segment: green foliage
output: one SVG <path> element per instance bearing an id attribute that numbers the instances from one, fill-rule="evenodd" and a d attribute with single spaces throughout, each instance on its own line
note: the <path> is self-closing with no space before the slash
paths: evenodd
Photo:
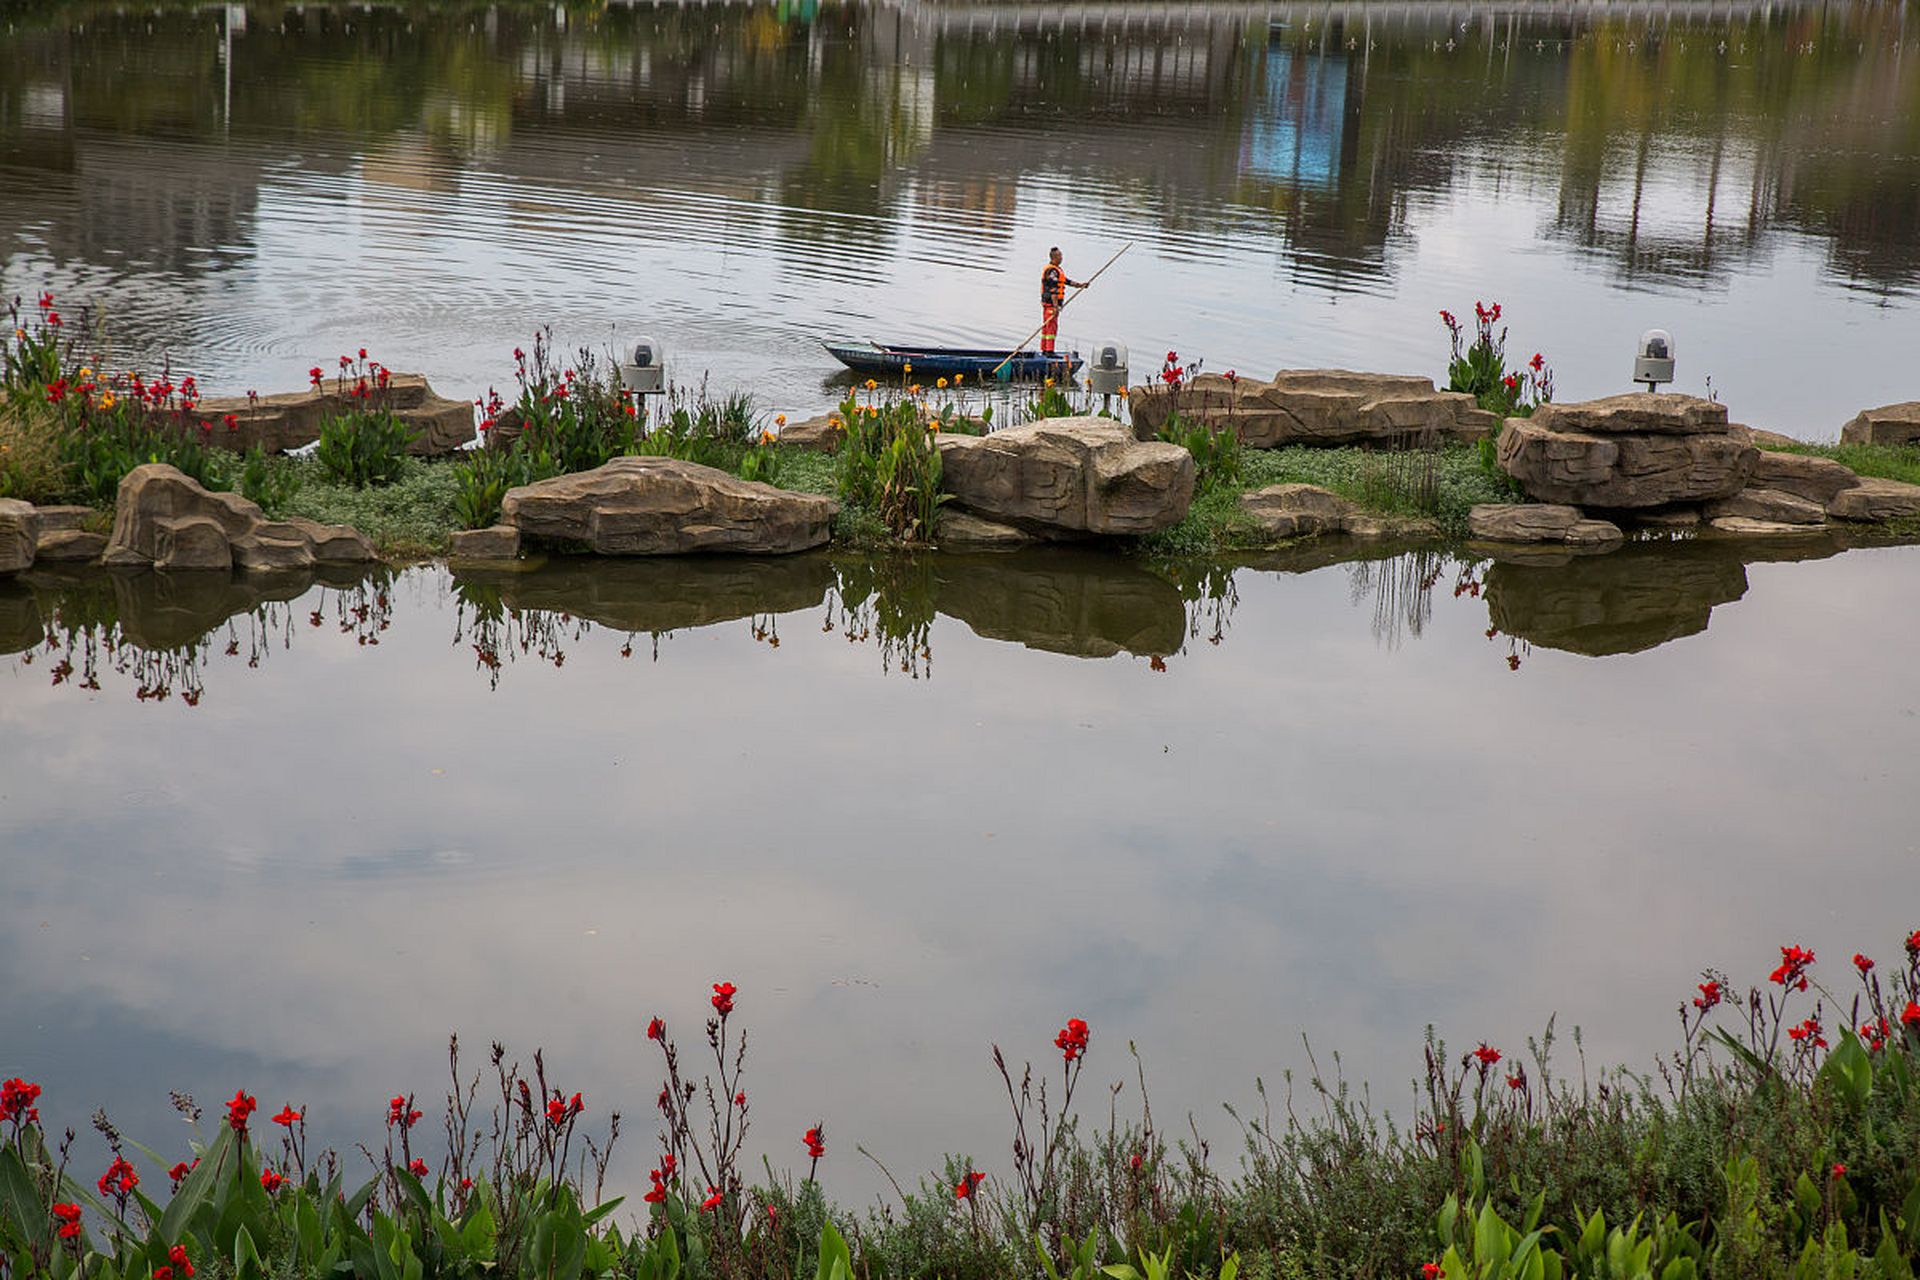
<path id="1" fill-rule="evenodd" d="M 603 371 L 592 351 L 581 348 L 571 366 L 558 366 L 550 352 L 550 330 L 543 330 L 535 335 L 532 357 L 517 349 L 515 355 L 519 396 L 509 410 L 490 395 L 486 418 L 489 427 L 504 415 L 519 425 L 513 448 L 527 455 L 532 474 L 548 476 L 593 469 L 615 457 L 636 452 L 642 432 L 635 403 L 620 389 L 613 371 Z"/>
<path id="2" fill-rule="evenodd" d="M 298 479 L 298 489 L 286 500 L 284 514 L 305 517 L 325 523 L 350 525 L 366 535 L 383 555 L 404 557 L 434 554 L 445 549 L 448 533 L 459 526 L 456 510 L 460 487 L 456 464 L 404 457 L 394 479 L 384 486 L 362 488 L 339 482 L 314 459 L 291 460 Z"/>
<path id="3" fill-rule="evenodd" d="M 553 464 L 546 454 L 538 458 L 518 448 L 496 449 L 483 447 L 469 451 L 460 461 L 449 464 L 456 488 L 452 508 L 454 518 L 462 529 L 484 528 L 499 522 L 504 496 L 511 489 L 559 474 L 548 469 Z"/>
<path id="4" fill-rule="evenodd" d="M 1160 440 L 1182 446 L 1194 457 L 1196 467 L 1195 494 L 1236 485 L 1240 479 L 1245 451 L 1236 429 L 1231 425 L 1214 426 L 1204 421 L 1190 422 L 1178 412 L 1172 414 L 1157 434 Z"/>
<path id="5" fill-rule="evenodd" d="M 935 433 L 917 399 L 878 395 L 861 404 L 857 396 L 849 396 L 838 409 L 845 434 L 835 458 L 837 491 L 844 505 L 870 512 L 897 542 L 925 542 L 931 538 L 936 511 L 947 499 L 940 489 L 942 466 Z"/>
<path id="6" fill-rule="evenodd" d="M 414 433 L 390 408 L 358 407 L 323 421 L 314 457 L 335 480 L 360 488 L 391 483 L 401 474 L 408 444 Z"/>
<path id="7" fill-rule="evenodd" d="M 298 491 L 302 483 L 300 470 L 279 457 L 270 457 L 256 444 L 248 449 L 241 462 L 237 487 L 242 496 L 259 505 L 268 516 L 278 518 L 286 512 L 287 505 Z"/>
<path id="8" fill-rule="evenodd" d="M 1441 310 L 1440 318 L 1450 335 L 1451 355 L 1448 367 L 1447 390 L 1472 394 L 1481 408 L 1502 416 L 1529 416 L 1539 404 L 1552 400 L 1554 378 L 1543 356 L 1537 352 L 1523 366 L 1509 370 L 1506 364 L 1507 328 L 1494 329 L 1502 317 L 1501 303 L 1486 306 L 1476 300 L 1474 337 L 1463 346 L 1463 326 L 1449 311 Z"/>

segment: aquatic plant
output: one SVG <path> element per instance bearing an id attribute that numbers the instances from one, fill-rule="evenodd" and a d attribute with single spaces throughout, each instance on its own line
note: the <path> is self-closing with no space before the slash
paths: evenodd
<path id="1" fill-rule="evenodd" d="M 1544 356 L 1537 351 L 1523 365 L 1510 369 L 1506 366 L 1507 327 L 1501 324 L 1503 307 L 1497 301 L 1489 305 L 1476 300 L 1473 339 L 1463 345 L 1464 326 L 1450 311 L 1442 309 L 1438 316 L 1449 334 L 1451 354 L 1447 372 L 1447 390 L 1472 394 L 1480 407 L 1503 417 L 1529 416 L 1538 405 L 1553 399 L 1553 375 Z"/>
<path id="2" fill-rule="evenodd" d="M 370 359 L 365 348 L 360 348 L 357 357 L 340 356 L 335 391 L 346 399 L 349 408 L 322 421 L 315 456 L 335 479 L 359 489 L 390 483 L 400 474 L 408 445 L 415 433 L 394 412 L 390 402 L 391 371 Z M 323 390 L 322 372 L 317 366 L 310 371 L 311 385 L 316 392 Z"/>
<path id="3" fill-rule="evenodd" d="M 1244 450 L 1230 408 L 1227 423 L 1216 423 L 1211 418 L 1191 419 L 1182 412 L 1182 394 L 1203 365 L 1199 359 L 1182 364 L 1178 352 L 1169 350 L 1157 378 L 1167 390 L 1169 409 L 1167 418 L 1156 435 L 1161 441 L 1180 445 L 1193 455 L 1196 469 L 1195 494 L 1202 496 L 1212 491 L 1236 485 L 1241 475 Z M 1227 375 L 1230 382 L 1237 381 L 1237 376 L 1231 370 Z"/>
<path id="4" fill-rule="evenodd" d="M 897 542 L 926 542 L 932 538 L 936 513 L 948 496 L 940 491 L 942 465 L 936 437 L 944 425 L 940 416 L 928 407 L 922 387 L 912 385 L 902 397 L 881 391 L 871 378 L 865 385 L 864 396 L 858 389 L 841 402 L 835 421 L 844 434 L 835 460 L 838 496 L 846 506 L 871 512 Z"/>

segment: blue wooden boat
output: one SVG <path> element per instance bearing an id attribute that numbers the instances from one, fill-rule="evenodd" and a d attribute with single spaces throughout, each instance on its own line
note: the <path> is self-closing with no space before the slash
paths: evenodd
<path id="1" fill-rule="evenodd" d="M 897 346 L 866 341 L 822 341 L 826 351 L 857 374 L 895 378 L 911 376 L 916 381 L 928 381 L 941 376 L 965 375 L 969 380 L 1011 380 L 1038 381 L 1048 377 L 1060 378 L 1071 377 L 1084 363 L 1077 352 L 1063 352 L 1049 357 L 1034 349 L 1015 352 L 1010 360 L 1005 350 Z M 1006 367 L 996 375 L 996 368 L 1004 363 Z"/>

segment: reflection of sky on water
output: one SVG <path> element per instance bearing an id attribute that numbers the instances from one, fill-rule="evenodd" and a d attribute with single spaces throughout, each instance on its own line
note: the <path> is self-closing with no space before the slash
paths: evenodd
<path id="1" fill-rule="evenodd" d="M 1243 372 L 1325 365 L 1438 372 L 1445 346 L 1434 312 L 1495 296 L 1506 304 L 1515 347 L 1550 355 L 1563 399 L 1622 389 L 1633 338 L 1655 323 L 1677 333 L 1682 390 L 1715 389 L 1752 424 L 1827 437 L 1861 405 L 1908 399 L 1919 160 L 1901 128 L 1920 89 L 1908 35 L 1877 7 L 1776 8 L 1696 26 L 1594 15 L 1529 20 L 1476 11 L 1465 24 L 1293 14 L 1273 29 L 1241 9 L 1184 8 L 1142 23 L 1080 26 L 1058 9 L 727 8 L 622 10 L 557 27 L 551 15 L 399 19 L 389 10 L 257 12 L 232 37 L 231 84 L 207 72 L 222 39 L 216 13 L 91 22 L 83 39 L 27 26 L 1 39 L 0 168 L 1 287 L 108 300 L 123 355 L 152 362 L 166 352 L 219 390 L 300 385 L 307 367 L 363 345 L 463 396 L 508 378 L 507 353 L 544 322 L 567 344 L 663 337 L 679 377 L 755 387 L 771 412 L 824 406 L 822 335 L 1009 344 L 1033 324 L 1034 275 L 1052 243 L 1085 272 L 1125 241 L 1135 246 L 1067 318 L 1077 341 L 1116 336 L 1141 354 L 1171 349 Z"/>
<path id="2" fill-rule="evenodd" d="M 214 664 L 198 709 L 50 687 L 43 663 L 0 665 L 0 946 L 10 1073 L 45 1079 L 62 1122 L 104 1102 L 141 1137 L 164 1135 L 164 1089 L 310 1102 L 326 1142 L 372 1135 L 393 1091 L 435 1093 L 448 1030 L 461 1031 L 476 1066 L 491 1036 L 525 1055 L 540 1043 L 569 1088 L 630 1112 L 630 1162 L 645 1158 L 652 1076 L 641 1019 L 656 1010 L 693 1036 L 708 982 L 735 980 L 754 1038 L 755 1147 L 790 1162 L 802 1128 L 824 1117 L 846 1158 L 857 1140 L 906 1170 L 957 1146 L 1004 1165 L 987 1044 L 1037 1056 L 1069 1013 L 1094 1024 L 1097 1076 L 1125 1078 L 1124 1042 L 1138 1040 L 1161 1108 L 1192 1108 L 1221 1137 L 1217 1101 L 1248 1102 L 1254 1077 L 1302 1065 L 1301 1033 L 1401 1106 L 1423 1028 L 1514 1048 L 1552 1012 L 1585 1028 L 1591 1058 L 1640 1064 L 1670 1040 L 1671 1008 L 1704 963 L 1757 978 L 1780 941 L 1799 940 L 1832 957 L 1897 945 L 1917 902 L 1906 761 L 1920 745 L 1920 706 L 1907 670 L 1916 548 L 1747 567 L 1746 594 L 1714 609 L 1710 630 L 1633 656 L 1592 659 L 1537 646 L 1509 673 L 1481 602 L 1439 590 L 1421 635 L 1379 645 L 1347 568 L 1237 574 L 1238 603 L 1223 644 L 1193 643 L 1156 675 L 1143 658 L 1077 659 L 975 634 L 990 622 L 934 619 L 932 680 L 884 674 L 872 647 L 820 629 L 825 606 L 783 614 L 775 650 L 744 620 L 663 637 L 659 655 L 600 628 L 567 643 L 565 665 L 520 659 L 488 694 L 437 571 L 410 573 L 393 588 L 394 624 L 376 648 L 305 623 L 259 667 Z M 831 1187 L 858 1196 L 876 1179 L 853 1158 L 833 1165 Z"/>

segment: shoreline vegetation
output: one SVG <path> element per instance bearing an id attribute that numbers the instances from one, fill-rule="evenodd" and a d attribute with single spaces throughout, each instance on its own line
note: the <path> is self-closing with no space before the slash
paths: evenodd
<path id="1" fill-rule="evenodd" d="M 785 414 L 768 414 L 744 393 L 717 397 L 705 387 L 672 389 L 650 413 L 621 391 L 607 362 L 584 350 L 562 360 L 544 332 L 513 356 L 515 399 L 491 393 L 476 403 L 483 447 L 439 458 L 409 456 L 409 432 L 387 402 L 391 371 L 366 355 L 341 356 L 337 373 L 311 369 L 313 390 L 330 389 L 345 407 L 322 422 L 317 444 L 305 457 L 223 447 L 222 435 L 248 428 L 263 401 L 249 393 L 247 411 L 212 418 L 193 377 L 103 371 L 84 353 L 106 345 L 85 315 L 68 322 L 49 293 L 29 305 L 15 299 L 0 353 L 0 498 L 94 507 L 86 527 L 106 531 L 119 478 L 144 461 L 166 461 L 208 488 L 238 491 L 274 519 L 297 517 L 356 528 L 392 563 L 444 555 L 454 532 L 493 524 L 508 489 L 638 453 L 680 458 L 796 492 L 826 495 L 841 502 L 830 544 L 839 551 L 930 546 L 941 502 L 938 433 L 976 434 L 999 425 L 1103 411 L 1088 391 L 1052 385 L 983 389 L 952 382 L 855 385 L 832 418 L 836 450 L 781 443 Z M 1155 556 L 1196 556 L 1280 547 L 1241 506 L 1243 496 L 1276 483 L 1318 485 L 1391 524 L 1409 542 L 1451 547 L 1465 541 L 1471 507 L 1519 500 L 1518 487 L 1499 469 L 1492 444 L 1427 442 L 1414 450 L 1302 446 L 1247 448 L 1226 431 L 1183 421 L 1177 412 L 1157 435 L 1194 455 L 1197 477 L 1192 505 L 1180 523 L 1144 537 L 1107 539 L 1109 545 Z M 1525 416 L 1552 394 L 1552 375 L 1540 354 L 1509 373 L 1498 307 L 1480 311 L 1471 343 L 1462 325 L 1443 313 L 1453 345 L 1447 383 L 1501 416 Z M 1920 446 L 1791 443 L 1762 438 L 1761 447 L 1837 460 L 1859 474 L 1920 484 Z M 1177 396 L 1199 368 L 1170 355 L 1158 378 Z"/>
<path id="2" fill-rule="evenodd" d="M 1099 1028 L 1069 1017 L 1035 1065 L 991 1051 L 1007 1099 L 1008 1151 L 957 1151 L 909 1187 L 881 1166 L 895 1194 L 864 1212 L 833 1204 L 824 1185 L 838 1161 L 867 1153 L 827 1120 L 763 1140 L 753 1129 L 740 989 L 715 982 L 686 1055 L 665 1017 L 647 1016 L 644 1035 L 660 1066 L 647 1190 L 634 1200 L 606 1199 L 608 1163 L 623 1134 L 620 1115 L 568 1088 L 537 1052 L 526 1072 L 497 1042 L 476 1072 L 451 1043 L 443 1115 L 423 1126 L 430 1097 L 403 1091 L 385 1102 L 385 1141 L 352 1155 L 309 1149 L 306 1108 L 239 1089 L 208 1118 L 190 1097 L 171 1095 L 198 1135 L 187 1150 L 149 1151 L 95 1112 L 105 1171 L 81 1168 L 59 1084 L 7 1078 L 0 1098 L 0 1275 L 142 1280 L 350 1274 L 387 1280 L 449 1276 L 713 1278 L 1167 1280 L 1418 1277 L 1422 1280 L 1911 1280 L 1920 1244 L 1920 929 L 1885 966 L 1860 953 L 1830 978 L 1810 949 L 1788 943 L 1767 978 L 1743 992 L 1718 970 L 1704 970 L 1678 1003 L 1679 1043 L 1647 1069 L 1562 1070 L 1553 1023 L 1521 1051 L 1481 1042 L 1457 1055 L 1429 1030 L 1413 1113 L 1401 1121 L 1375 1111 L 1367 1091 L 1313 1068 L 1275 1094 L 1258 1081 L 1252 1110 L 1225 1109 L 1240 1134 L 1234 1157 L 1156 1121 L 1140 1054 L 1107 1051 Z M 766 1154 L 751 1168 L 748 1134 Z"/>

